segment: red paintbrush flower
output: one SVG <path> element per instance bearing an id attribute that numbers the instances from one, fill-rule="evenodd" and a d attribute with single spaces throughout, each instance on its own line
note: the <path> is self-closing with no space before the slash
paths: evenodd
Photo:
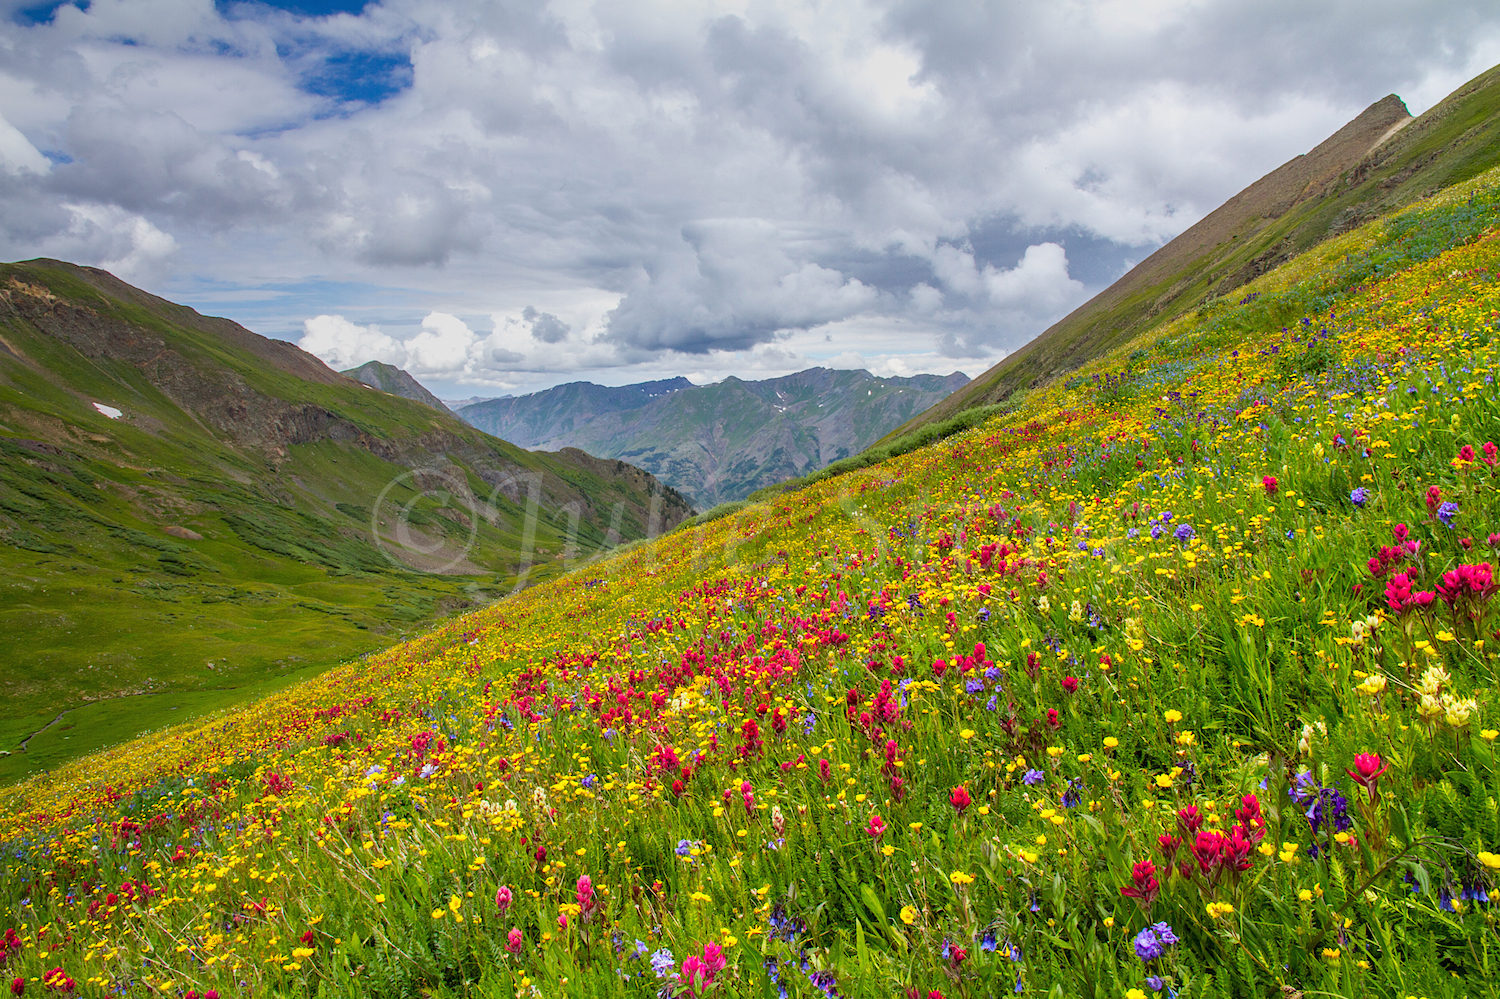
<path id="1" fill-rule="evenodd" d="M 971 804 L 972 800 L 970 794 L 964 786 L 961 785 L 952 789 L 949 798 L 950 803 L 960 814 Z"/>
<path id="2" fill-rule="evenodd" d="M 1388 771 L 1389 765 L 1383 763 L 1378 754 L 1357 754 L 1354 759 L 1355 769 L 1347 770 L 1348 775 L 1365 789 L 1372 802 L 1377 794 L 1377 783 L 1379 778 Z"/>

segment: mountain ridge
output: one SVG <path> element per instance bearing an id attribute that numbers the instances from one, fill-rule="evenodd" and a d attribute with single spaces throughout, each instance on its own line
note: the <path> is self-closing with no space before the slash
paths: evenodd
<path id="1" fill-rule="evenodd" d="M 755 490 L 819 468 L 863 449 L 884 429 L 914 414 L 968 381 L 962 373 L 881 379 L 862 369 L 814 368 L 775 378 L 749 381 L 732 375 L 712 385 L 696 386 L 682 377 L 613 388 L 579 381 L 529 395 L 460 408 L 460 417 L 497 436 L 542 449 L 571 447 L 636 463 L 691 498 L 701 509 L 744 498 Z"/>
<path id="2" fill-rule="evenodd" d="M 341 371 L 344 375 L 371 387 L 397 396 L 419 402 L 442 412 L 451 413 L 451 409 L 441 400 L 429 391 L 413 376 L 401 368 L 376 360 L 372 360 L 354 368 Z"/>
<path id="3" fill-rule="evenodd" d="M 1323 241 L 1452 184 L 1463 181 L 1500 162 L 1500 66 L 1471 79 L 1420 116 L 1411 117 L 1399 97 L 1391 94 L 1377 101 L 1307 153 L 1296 156 L 1242 190 L 1189 229 L 1148 256 L 1118 280 L 944 400 L 884 435 L 882 444 L 971 408 L 1002 402 L 1013 393 L 1042 385 L 1105 353 L 1153 325 L 1192 310 L 1211 298 L 1223 296 Z"/>
<path id="4" fill-rule="evenodd" d="M 85 750 L 89 740 L 128 736 L 167 709 L 219 702 L 255 685 L 370 651 L 406 630 L 587 562 L 614 544 L 667 530 L 691 513 L 690 503 L 637 467 L 572 451 L 538 455 L 487 435 L 442 410 L 364 386 L 297 347 L 150 295 L 99 269 L 42 259 L 0 266 L 0 573 L 1 696 L 14 708 L 0 719 L 0 748 L 13 749 L 40 729 L 52 732 L 15 757 L 0 758 L 0 775 Z M 70 720 L 47 730 L 60 709 Z"/>

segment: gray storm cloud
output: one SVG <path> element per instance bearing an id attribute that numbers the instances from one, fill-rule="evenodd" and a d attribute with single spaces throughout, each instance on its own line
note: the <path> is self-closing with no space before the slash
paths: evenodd
<path id="1" fill-rule="evenodd" d="M 571 326 L 552 314 L 538 311 L 532 306 L 528 306 L 522 311 L 522 319 L 531 326 L 531 335 L 539 341 L 550 344 L 556 344 L 566 339 L 571 330 Z"/>
<path id="2" fill-rule="evenodd" d="M 386 337 L 436 378 L 527 364 L 537 345 L 573 344 L 590 365 L 640 365 L 811 342 L 815 330 L 834 352 L 930 353 L 933 370 L 1013 349 L 1248 182 L 1320 140 L 1371 102 L 1396 90 L 1419 110 L 1500 56 L 1500 37 L 1486 2 L 1402 2 L 1006 3 L 667 4 L 386 0 L 353 15 L 308 19 L 256 4 L 216 5 L 208 0 L 100 0 L 28 25 L 14 11 L 0 30 L 0 251 L 12 259 L 47 253 L 110 267 L 159 287 L 185 272 L 225 286 L 296 285 L 310 275 L 412 290 L 411 332 L 357 335 L 331 321 L 347 309 L 332 301 L 317 318 L 314 340 L 362 351 Z M 455 313 L 517 317 L 524 327 L 482 336 L 432 325 Z M 288 308 L 276 321 L 293 331 L 314 317 Z"/>

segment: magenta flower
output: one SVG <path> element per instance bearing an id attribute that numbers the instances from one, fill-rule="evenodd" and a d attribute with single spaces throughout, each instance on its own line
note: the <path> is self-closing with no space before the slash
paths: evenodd
<path id="1" fill-rule="evenodd" d="M 1119 888 L 1121 896 L 1135 898 L 1143 908 L 1149 908 L 1159 893 L 1160 887 L 1159 882 L 1155 875 L 1157 871 L 1155 864 L 1149 860 L 1142 860 L 1134 865 L 1132 871 L 1132 884 Z"/>
<path id="2" fill-rule="evenodd" d="M 966 788 L 961 785 L 952 789 L 949 800 L 951 805 L 961 814 L 971 803 L 972 801 L 970 794 Z"/>
<path id="3" fill-rule="evenodd" d="M 590 875 L 585 874 L 578 877 L 576 891 L 576 899 L 586 919 L 598 905 L 598 901 L 595 895 Z"/>
<path id="4" fill-rule="evenodd" d="M 1347 770 L 1348 775 L 1357 783 L 1364 787 L 1372 801 L 1377 793 L 1377 783 L 1379 778 L 1388 771 L 1389 765 L 1383 763 L 1379 754 L 1357 754 L 1354 759 L 1355 769 Z"/>
<path id="5" fill-rule="evenodd" d="M 1461 564 L 1454 570 L 1445 573 L 1435 589 L 1450 609 L 1455 609 L 1460 600 L 1467 598 L 1476 602 L 1486 601 L 1496 592 L 1497 586 L 1493 578 L 1493 567 L 1487 563 Z"/>
<path id="6" fill-rule="evenodd" d="M 717 975 L 725 966 L 726 962 L 720 945 L 713 943 L 707 943 L 701 955 L 691 955 L 684 960 L 682 967 L 682 974 L 687 983 L 690 994 L 696 996 L 706 991 L 713 983 Z"/>

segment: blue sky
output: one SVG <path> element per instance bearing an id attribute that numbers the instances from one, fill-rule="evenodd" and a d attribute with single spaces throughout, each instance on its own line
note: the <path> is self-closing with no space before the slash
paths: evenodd
<path id="1" fill-rule="evenodd" d="M 1417 113 L 1500 59 L 1500 34 L 1488 3 L 1330 0 L 1084 0 L 1071 4 L 933 4 L 916 0 L 720 0 L 670 3 L 563 0 L 379 0 L 369 3 L 226 3 L 213 0 L 97 0 L 58 4 L 0 0 L 0 252 L 6 260 L 48 255 L 106 268 L 151 291 L 300 344 L 340 367 L 375 358 L 402 365 L 447 397 L 531 390 L 581 378 L 616 384 L 683 374 L 698 381 L 778 375 L 819 363 L 892 374 L 985 370 L 1260 175 L 1313 146 L 1374 101 L 1394 91 Z"/>

